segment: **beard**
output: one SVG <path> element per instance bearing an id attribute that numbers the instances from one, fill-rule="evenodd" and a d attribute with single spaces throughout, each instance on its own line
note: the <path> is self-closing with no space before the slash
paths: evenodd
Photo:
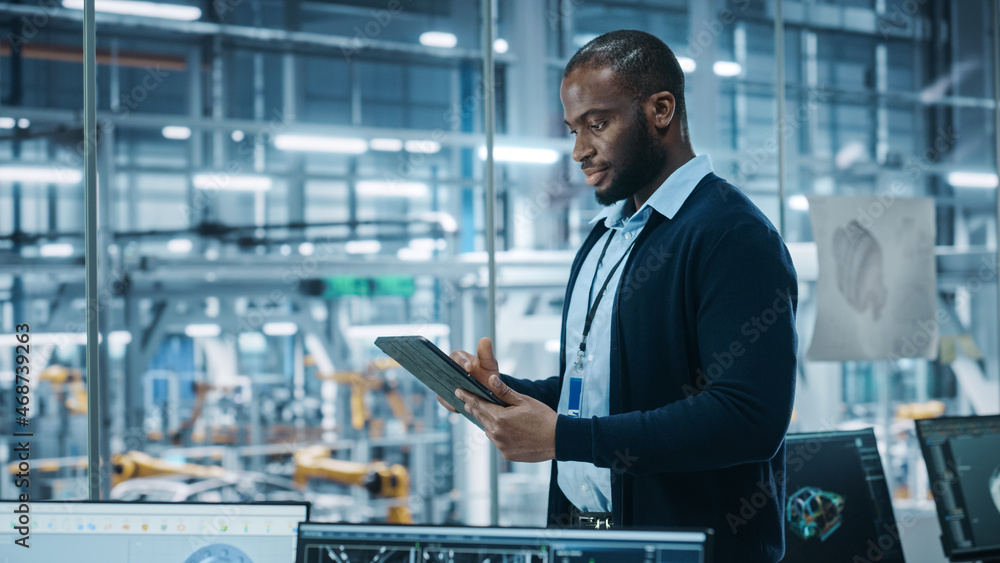
<path id="1" fill-rule="evenodd" d="M 595 189 L 595 199 L 601 206 L 608 206 L 633 196 L 655 178 L 665 167 L 668 157 L 668 150 L 648 130 L 648 123 L 645 113 L 640 106 L 636 105 L 635 110 L 634 128 L 625 140 L 622 152 L 623 157 L 615 167 L 617 171 L 610 179 L 609 184 L 603 191 Z"/>

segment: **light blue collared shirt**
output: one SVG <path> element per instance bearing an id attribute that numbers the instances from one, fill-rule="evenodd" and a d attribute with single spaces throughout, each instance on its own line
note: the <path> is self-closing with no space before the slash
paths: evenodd
<path id="1" fill-rule="evenodd" d="M 575 376 L 583 377 L 580 405 L 580 418 L 609 416 L 611 316 L 619 282 L 633 242 L 647 222 L 653 209 L 669 219 L 673 218 L 698 183 L 713 170 L 708 155 L 699 155 L 673 172 L 634 215 L 627 215 L 635 205 L 631 197 L 609 206 L 591 220 L 591 225 L 603 219 L 609 230 L 595 243 L 581 267 L 571 295 L 567 318 L 565 359 L 566 369 L 558 405 L 558 414 L 568 414 L 570 379 Z M 582 512 L 611 512 L 611 471 L 584 462 L 558 461 L 558 485 L 569 501 Z M 613 266 L 623 255 L 627 256 L 614 273 L 607 287 L 607 293 L 600 301 L 588 336 L 587 353 L 583 363 L 583 374 L 574 370 L 587 313 L 588 293 L 597 274 L 590 302 L 596 300 L 596 295 Z M 603 259 L 598 265 L 598 258 L 611 233 L 615 233 Z"/>

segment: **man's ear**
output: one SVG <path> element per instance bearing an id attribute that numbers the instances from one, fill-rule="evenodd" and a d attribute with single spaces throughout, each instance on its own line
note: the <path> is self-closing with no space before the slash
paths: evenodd
<path id="1" fill-rule="evenodd" d="M 653 94 L 650 98 L 653 106 L 653 125 L 658 129 L 666 129 L 672 122 L 675 114 L 676 100 L 671 92 L 666 91 Z"/>

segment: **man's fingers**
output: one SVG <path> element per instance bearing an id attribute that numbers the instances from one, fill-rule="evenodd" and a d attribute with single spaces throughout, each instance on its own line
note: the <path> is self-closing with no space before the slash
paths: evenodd
<path id="1" fill-rule="evenodd" d="M 483 337 L 479 342 L 477 348 L 477 354 L 480 366 L 484 369 L 493 372 L 499 372 L 498 363 L 493 352 L 492 342 L 489 338 Z"/>
<path id="2" fill-rule="evenodd" d="M 453 360 L 468 371 L 471 367 L 471 365 L 475 357 L 471 354 L 465 351 L 461 350 L 453 350 L 450 354 L 451 359 Z"/>
<path id="3" fill-rule="evenodd" d="M 504 402 L 511 406 L 521 396 L 503 382 L 498 374 L 490 377 L 489 382 L 491 389 L 496 396 Z"/>

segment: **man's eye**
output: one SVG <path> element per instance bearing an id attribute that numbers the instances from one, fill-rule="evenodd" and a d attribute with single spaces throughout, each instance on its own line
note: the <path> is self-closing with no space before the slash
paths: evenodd
<path id="1" fill-rule="evenodd" d="M 606 123 L 607 122 L 601 122 L 591 126 L 592 129 L 597 130 L 601 130 Z"/>
<path id="2" fill-rule="evenodd" d="M 575 130 L 570 130 L 569 132 L 570 134 L 575 136 L 577 135 L 577 131 Z"/>

